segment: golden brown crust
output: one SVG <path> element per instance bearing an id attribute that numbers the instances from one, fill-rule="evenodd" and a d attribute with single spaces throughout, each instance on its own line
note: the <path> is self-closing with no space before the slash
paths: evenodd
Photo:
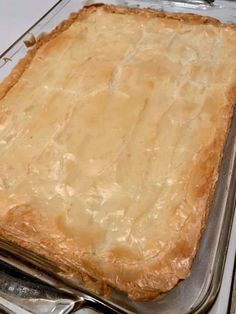
<path id="1" fill-rule="evenodd" d="M 73 22 L 78 19 L 82 19 L 90 11 L 96 10 L 97 7 L 101 7 L 108 12 L 123 14 L 139 14 L 144 15 L 150 17 L 159 17 L 171 19 L 176 19 L 180 21 L 184 21 L 188 23 L 199 24 L 211 24 L 216 26 L 236 29 L 236 24 L 223 24 L 219 21 L 211 17 L 202 16 L 194 14 L 188 13 L 174 13 L 168 14 L 161 11 L 154 10 L 150 9 L 142 9 L 142 10 L 133 8 L 119 7 L 111 5 L 97 4 L 92 4 L 94 5 L 87 6 L 77 13 L 72 13 L 70 17 L 66 20 L 62 21 L 51 33 L 47 34 L 41 34 L 38 38 L 36 44 L 33 48 L 29 50 L 27 54 L 14 68 L 11 73 L 0 85 L 0 99 L 2 99 L 9 89 L 17 82 L 32 60 L 38 49 L 44 44 L 50 40 L 54 38 L 60 33 L 68 29 Z"/>
<path id="2" fill-rule="evenodd" d="M 78 242 L 64 226 L 59 217 L 54 221 L 50 221 L 35 208 L 28 205 L 21 205 L 10 209 L 2 219 L 0 229 L 1 237 L 18 243 L 23 247 L 43 256 L 57 265 L 67 274 L 73 274 L 79 281 L 86 282 L 91 277 L 102 283 L 102 287 L 107 284 L 126 292 L 133 300 L 149 300 L 161 295 L 171 289 L 181 280 L 187 277 L 200 240 L 201 234 L 205 227 L 209 209 L 213 196 L 218 173 L 218 168 L 222 155 L 223 148 L 230 123 L 233 110 L 233 103 L 236 97 L 236 81 L 235 76 L 231 88 L 226 98 L 227 103 L 223 106 L 221 130 L 217 130 L 216 139 L 206 148 L 199 152 L 199 160 L 191 170 L 191 176 L 196 177 L 202 176 L 203 180 L 196 188 L 193 197 L 200 199 L 207 204 L 201 219 L 198 218 L 199 213 L 198 209 L 182 226 L 181 231 L 183 235 L 191 235 L 191 239 L 180 237 L 173 247 L 163 253 L 164 257 L 156 262 L 155 258 L 144 259 L 135 251 L 117 247 L 111 249 L 103 255 L 96 257 L 92 249 L 94 238 L 98 237 L 98 241 L 102 241 L 103 233 L 99 231 L 93 239 L 86 239 L 86 242 L 78 247 Z M 10 75 L 0 86 L 0 99 L 2 99 L 19 80 L 22 75 L 31 63 L 39 48 L 66 30 L 77 20 L 81 20 L 91 13 L 97 11 L 98 5 L 94 5 L 85 8 L 78 13 L 74 14 L 67 20 L 63 22 L 53 31 L 48 35 L 44 35 L 39 38 L 34 48 L 29 51 L 24 59 L 19 62 Z M 225 25 L 214 19 L 206 17 L 202 17 L 192 14 L 167 14 L 148 9 L 143 10 L 122 8 L 102 5 L 102 9 L 107 12 L 118 14 L 136 14 L 150 18 L 156 18 L 171 19 L 195 25 L 209 24 L 221 28 L 236 29 L 236 25 Z M 173 208 L 169 223 L 174 225 L 174 220 L 179 214 L 182 203 Z M 188 186 L 184 186 L 186 193 L 188 193 Z M 219 148 L 216 152 L 214 147 Z M 187 203 L 187 199 L 182 201 Z"/>
<path id="3" fill-rule="evenodd" d="M 28 67 L 35 55 L 39 48 L 46 43 L 54 38 L 60 33 L 64 31 L 78 18 L 79 14 L 79 13 L 71 14 L 71 17 L 67 20 L 61 22 L 53 31 L 48 34 L 41 34 L 37 39 L 36 43 L 32 49 L 28 50 L 28 51 L 25 57 L 21 59 L 18 63 L 13 69 L 9 76 L 6 77 L 0 85 L 0 100 L 4 97 L 9 90 L 15 85 L 20 78 L 21 76 Z"/>

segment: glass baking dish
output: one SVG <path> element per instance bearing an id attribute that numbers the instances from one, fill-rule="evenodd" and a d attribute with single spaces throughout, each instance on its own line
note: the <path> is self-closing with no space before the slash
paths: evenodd
<path id="1" fill-rule="evenodd" d="M 215 196 L 211 206 L 208 222 L 200 243 L 199 249 L 193 264 L 190 277 L 181 283 L 160 300 L 144 302 L 135 302 L 130 300 L 123 294 L 113 289 L 109 298 L 95 295 L 79 286 L 72 278 L 65 278 L 59 269 L 42 258 L 2 239 L 0 243 L 0 260 L 16 267 L 50 285 L 56 289 L 54 294 L 55 307 L 60 303 L 60 313 L 72 313 L 75 309 L 88 306 L 106 313 L 118 313 L 169 314 L 206 313 L 216 298 L 221 283 L 230 235 L 235 206 L 236 174 L 236 110 L 232 122 L 219 172 L 219 177 L 216 188 Z M 71 13 L 79 10 L 85 6 L 100 3 L 102 1 L 88 0 L 59 0 L 56 5 L 37 22 L 0 56 L 0 79 L 4 78 L 18 61 L 24 56 L 29 48 L 27 48 L 29 42 L 35 43 L 32 39 L 36 38 L 42 33 L 48 33 Z M 213 17 L 227 23 L 236 22 L 236 1 L 217 0 L 213 3 L 202 0 L 178 0 L 174 1 L 162 0 L 104 0 L 103 3 L 128 7 L 149 8 L 172 12 L 188 12 Z M 63 303 L 62 292 L 67 293 L 66 298 L 71 306 L 68 310 L 68 303 Z M 16 296 L 12 303 L 19 301 L 19 296 Z M 29 298 L 33 297 L 29 293 Z M 45 296 L 40 299 L 45 300 Z"/>

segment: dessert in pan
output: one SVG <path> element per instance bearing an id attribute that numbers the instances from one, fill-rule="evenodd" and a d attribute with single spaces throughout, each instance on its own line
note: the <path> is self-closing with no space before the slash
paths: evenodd
<path id="1" fill-rule="evenodd" d="M 236 26 L 223 24 L 213 19 L 190 14 L 169 14 L 147 9 L 133 9 L 102 5 L 92 5 L 74 14 L 51 33 L 41 37 L 0 86 L 0 236 L 49 259 L 67 274 L 72 274 L 83 282 L 91 284 L 92 279 L 104 287 L 111 286 L 126 293 L 132 300 L 151 300 L 164 294 L 189 275 L 192 262 L 197 250 L 200 238 L 205 226 L 218 174 L 218 169 L 231 120 L 236 94 Z"/>

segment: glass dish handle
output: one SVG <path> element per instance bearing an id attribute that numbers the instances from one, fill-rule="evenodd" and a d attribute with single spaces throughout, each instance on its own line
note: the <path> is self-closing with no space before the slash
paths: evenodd
<path id="1" fill-rule="evenodd" d="M 7 264 L 0 262 L 0 308 L 7 313 L 16 314 L 27 314 L 31 313 L 40 314 L 50 313 L 57 314 L 65 314 L 72 313 L 75 306 L 78 308 L 79 304 L 83 305 L 83 298 L 75 300 L 72 295 L 60 291 L 30 276 Z"/>
<path id="2" fill-rule="evenodd" d="M 101 313 L 112 314 L 123 313 L 117 309 L 94 298 L 87 295 L 80 296 L 79 292 L 74 294 L 57 289 L 2 261 L 0 261 L 0 312 L 11 314 L 65 314 L 80 313 L 80 310 L 89 309 L 87 313 L 83 311 L 83 314 Z"/>

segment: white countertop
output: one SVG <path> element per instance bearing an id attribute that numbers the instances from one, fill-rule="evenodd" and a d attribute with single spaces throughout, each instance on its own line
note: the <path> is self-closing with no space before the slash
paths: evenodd
<path id="1" fill-rule="evenodd" d="M 54 0 L 0 0 L 0 54 L 6 50 L 13 42 L 33 24 L 48 10 L 58 1 Z M 232 277 L 233 262 L 234 260 L 236 249 L 236 216 L 235 216 L 229 249 L 223 280 L 219 296 L 215 304 L 209 314 L 226 314 L 230 289 L 230 285 Z M 78 313 L 87 313 L 92 312 L 83 310 Z"/>
<path id="2" fill-rule="evenodd" d="M 48 10 L 58 1 L 54 0 L 0 0 L 0 54 L 6 50 L 11 44 L 31 26 Z"/>

